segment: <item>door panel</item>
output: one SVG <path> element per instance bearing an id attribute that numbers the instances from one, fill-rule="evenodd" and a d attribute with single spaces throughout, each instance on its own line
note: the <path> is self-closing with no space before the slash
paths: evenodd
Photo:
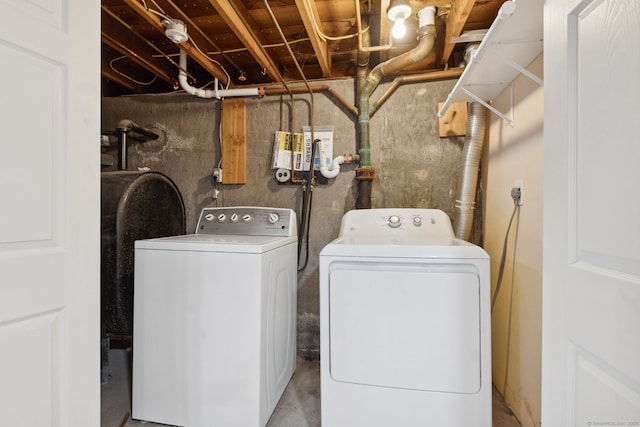
<path id="1" fill-rule="evenodd" d="M 480 390 L 481 370 L 480 281 L 477 270 L 470 265 L 446 266 L 429 263 L 418 265 L 380 263 L 376 265 L 368 263 L 348 264 L 332 269 L 329 278 L 329 304 L 330 364 L 331 376 L 335 381 L 417 390 L 473 394 Z"/>
<path id="2" fill-rule="evenodd" d="M 0 216 L 0 425 L 23 427 L 59 426 L 74 427 L 99 426 L 99 232 L 99 101 L 99 3 L 93 0 L 34 0 L 30 1 L 0 0 L 0 54 L 2 58 L 0 94 L 0 120 L 2 152 L 0 159 L 0 192 L 2 199 Z"/>
<path id="3" fill-rule="evenodd" d="M 640 3 L 634 0 L 564 0 L 545 3 L 545 165 L 542 424 L 555 426 L 624 425 L 640 425 L 640 341 L 638 337 L 640 322 L 640 204 L 636 196 L 640 175 L 640 149 L 636 127 L 639 114 L 640 84 L 637 77 L 640 73 Z"/>

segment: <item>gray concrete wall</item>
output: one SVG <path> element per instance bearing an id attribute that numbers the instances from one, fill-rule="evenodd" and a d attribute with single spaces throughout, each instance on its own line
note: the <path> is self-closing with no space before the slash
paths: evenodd
<path id="1" fill-rule="evenodd" d="M 219 194 L 217 200 L 211 199 L 215 188 L 211 173 L 219 160 L 220 146 L 218 135 L 220 116 L 220 101 L 204 100 L 180 94 L 128 96 L 102 99 L 102 130 L 114 130 L 119 120 L 128 119 L 159 132 L 162 136 L 157 141 L 132 144 L 129 150 L 129 170 L 145 167 L 165 173 L 176 182 L 185 200 L 188 232 L 193 232 L 199 211 L 208 206 L 258 205 L 300 209 L 302 191 L 299 186 L 278 184 L 271 168 L 273 139 L 275 130 L 289 130 L 290 99 L 288 95 L 247 100 L 247 183 L 243 185 L 218 185 Z M 414 207 L 443 209 L 453 219 L 460 158 L 464 138 L 438 138 L 437 103 L 445 100 L 455 80 L 401 86 L 371 119 L 371 133 L 372 165 L 377 173 L 373 188 L 372 207 Z M 354 176 L 355 165 L 343 165 L 341 174 L 326 185 L 316 185 L 313 194 L 308 266 L 298 275 L 298 306 L 299 318 L 298 351 L 307 356 L 317 355 L 319 350 L 318 319 L 318 255 L 322 248 L 337 236 L 342 215 L 355 207 L 356 183 Z M 329 125 L 334 126 L 334 154 L 357 153 L 356 140 L 357 118 L 347 113 L 330 96 L 315 93 L 312 103 L 309 95 L 296 95 L 293 106 L 294 130 L 301 131 L 302 126 L 311 124 L 312 108 L 314 126 Z M 354 84 L 352 79 L 326 82 L 350 100 L 354 99 Z M 373 101 L 387 88 L 383 83 L 372 97 Z"/>

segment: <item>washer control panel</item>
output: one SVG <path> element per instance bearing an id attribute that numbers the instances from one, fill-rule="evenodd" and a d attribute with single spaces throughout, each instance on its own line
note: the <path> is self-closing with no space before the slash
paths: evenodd
<path id="1" fill-rule="evenodd" d="M 296 220 L 295 213 L 290 209 L 262 207 L 221 207 L 217 208 L 204 208 L 201 213 L 196 228 L 196 234 L 238 235 L 293 236 L 297 235 Z"/>

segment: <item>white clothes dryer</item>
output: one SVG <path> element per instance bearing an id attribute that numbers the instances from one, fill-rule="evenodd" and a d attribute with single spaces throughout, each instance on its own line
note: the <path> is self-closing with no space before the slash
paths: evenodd
<path id="1" fill-rule="evenodd" d="M 321 383 L 321 417 L 323 427 L 378 427 L 492 427 L 492 398 L 490 348 L 490 296 L 489 257 L 481 248 L 454 237 L 449 217 L 439 209 L 356 209 L 344 215 L 338 238 L 322 249 L 320 256 Z"/>
<path id="2" fill-rule="evenodd" d="M 195 234 L 135 241 L 132 418 L 164 424 L 193 427 L 264 427 L 295 370 L 296 332 L 297 240 L 295 213 L 288 209 L 249 207 L 204 208 L 200 216 Z"/>

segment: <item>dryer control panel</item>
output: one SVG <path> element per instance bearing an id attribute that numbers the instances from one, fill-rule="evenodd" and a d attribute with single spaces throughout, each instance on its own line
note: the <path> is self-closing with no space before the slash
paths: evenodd
<path id="1" fill-rule="evenodd" d="M 445 212 L 437 209 L 402 208 L 384 208 L 380 209 L 353 210 L 346 213 L 343 217 L 339 235 L 343 237 L 357 238 L 374 236 L 378 238 L 407 236 L 429 238 L 439 237 L 446 239 L 454 238 L 451 222 Z"/>
<path id="2" fill-rule="evenodd" d="M 196 228 L 195 234 L 238 235 L 263 236 L 297 236 L 296 220 L 295 213 L 290 209 L 262 207 L 244 207 L 226 207 L 204 208 L 201 213 Z"/>

